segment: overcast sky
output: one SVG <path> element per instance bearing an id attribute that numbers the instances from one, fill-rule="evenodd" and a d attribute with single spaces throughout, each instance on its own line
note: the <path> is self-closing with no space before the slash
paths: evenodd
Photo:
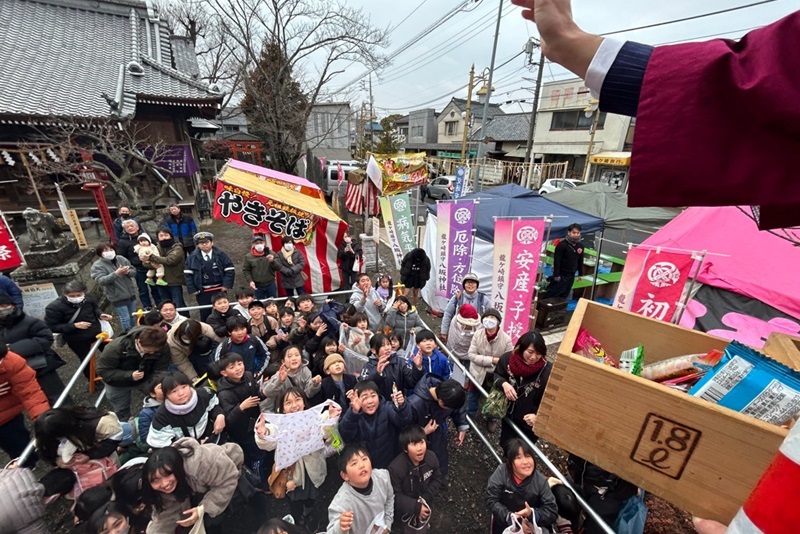
<path id="1" fill-rule="evenodd" d="M 474 63 L 478 72 L 489 66 L 499 0 L 481 0 L 467 12 L 461 12 L 397 57 L 389 68 L 372 77 L 376 114 L 380 117 L 392 113 L 430 107 L 441 110 L 451 96 L 466 97 L 466 87 L 470 66 Z M 757 2 L 759 0 L 673 0 L 656 2 L 651 0 L 575 0 L 573 4 L 573 12 L 580 26 L 594 33 L 611 32 L 718 11 Z M 778 0 L 773 2 L 728 13 L 647 29 L 626 32 L 613 37 L 655 44 L 692 40 L 706 40 L 718 35 L 725 38 L 738 38 L 750 29 L 770 23 L 800 8 L 799 0 Z M 348 0 L 349 5 L 362 7 L 376 26 L 393 28 L 417 8 L 412 15 L 391 33 L 387 54 L 397 49 L 464 0 Z M 535 26 L 521 18 L 520 9 L 505 0 L 496 62 L 497 66 L 520 52 L 530 36 L 538 36 Z M 526 69 L 524 55 L 495 70 L 493 102 L 531 97 L 533 83 L 522 78 L 535 78 L 535 68 Z M 544 82 L 569 77 L 559 66 L 546 64 L 544 71 Z M 358 65 L 353 65 L 331 85 L 345 84 L 366 70 Z M 510 113 L 530 110 L 530 105 L 514 103 L 503 108 Z M 354 109 L 368 95 L 361 91 L 350 96 Z"/>

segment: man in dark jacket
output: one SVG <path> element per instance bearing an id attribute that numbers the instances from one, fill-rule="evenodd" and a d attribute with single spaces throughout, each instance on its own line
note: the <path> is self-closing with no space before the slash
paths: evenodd
<path id="1" fill-rule="evenodd" d="M 8 349 L 25 358 L 28 366 L 35 370 L 40 387 L 47 397 L 50 404 L 54 404 L 65 388 L 64 384 L 55 370 L 65 363 L 51 347 L 54 340 L 53 334 L 44 321 L 25 314 L 14 302 L 8 294 L 0 292 L 0 335 L 8 345 Z"/>
<path id="2" fill-rule="evenodd" d="M 13 280 L 3 274 L 0 273 L 0 292 L 4 292 L 9 295 L 20 310 L 24 310 L 24 304 L 21 290 Z"/>
<path id="3" fill-rule="evenodd" d="M 212 295 L 220 291 L 226 292 L 233 288 L 235 277 L 235 268 L 228 255 L 216 247 L 213 242 L 214 236 L 209 232 L 198 232 L 194 237 L 194 242 L 197 247 L 187 258 L 185 263 L 184 272 L 186 279 L 187 292 L 196 296 L 198 305 L 210 305 Z M 202 308 L 200 312 L 201 321 L 205 322 L 211 312 L 211 308 Z"/>
<path id="4" fill-rule="evenodd" d="M 449 459 L 447 446 L 448 432 L 446 420 L 450 416 L 458 431 L 457 444 L 461 446 L 469 427 L 466 417 L 465 405 L 466 393 L 462 385 L 455 380 L 451 379 L 445 381 L 434 375 L 426 375 L 417 384 L 409 400 L 413 415 L 413 423 L 424 428 L 427 435 L 431 449 L 439 459 L 442 476 L 446 476 L 448 472 Z"/>
<path id="5" fill-rule="evenodd" d="M 134 219 L 129 219 L 122 222 L 122 226 L 123 230 L 115 247 L 117 255 L 125 257 L 136 270 L 136 281 L 140 302 L 143 309 L 149 310 L 154 305 L 150 294 L 150 286 L 146 283 L 148 267 L 145 267 L 134 248 L 138 243 L 138 238 L 141 233 L 141 229 L 138 223 Z"/>
<path id="6" fill-rule="evenodd" d="M 181 207 L 174 203 L 168 206 L 168 210 L 164 217 L 162 222 L 165 227 L 169 228 L 175 239 L 183 248 L 185 255 L 187 255 L 194 251 L 195 247 L 193 237 L 197 232 L 197 227 L 191 215 L 182 213 Z"/>
<path id="7" fill-rule="evenodd" d="M 279 272 L 280 268 L 275 261 L 275 253 L 267 247 L 264 236 L 260 235 L 254 235 L 252 239 L 252 244 L 250 252 L 245 256 L 243 268 L 243 275 L 250 288 L 255 291 L 255 299 L 260 300 L 277 297 L 277 286 L 275 273 Z"/>
<path id="8" fill-rule="evenodd" d="M 97 373 L 105 383 L 107 397 L 119 419 L 127 422 L 131 415 L 131 391 L 143 384 L 156 371 L 165 370 L 170 360 L 170 355 L 166 331 L 156 326 L 132 328 L 127 334 L 113 339 L 97 359 Z"/>
<path id="9" fill-rule="evenodd" d="M 114 237 L 114 243 L 118 242 L 120 238 L 124 233 L 123 229 L 123 225 L 125 221 L 132 220 L 138 224 L 138 221 L 131 216 L 131 209 L 127 206 L 123 205 L 118 208 L 118 217 L 114 220 L 112 224 Z"/>
<path id="10" fill-rule="evenodd" d="M 167 286 L 155 286 L 153 289 L 156 294 L 156 301 L 159 306 L 166 299 L 172 300 L 177 309 L 185 306 L 183 295 L 183 287 L 185 283 L 184 269 L 185 259 L 184 249 L 180 243 L 176 242 L 172 231 L 166 228 L 162 228 L 157 233 L 158 240 L 157 245 L 158 255 L 150 255 L 150 263 L 164 266 L 164 274 L 163 279 Z"/>
<path id="11" fill-rule="evenodd" d="M 552 281 L 543 295 L 543 299 L 556 297 L 563 298 L 568 298 L 572 290 L 572 286 L 575 280 L 576 274 L 580 275 L 583 271 L 584 251 L 584 245 L 581 240 L 581 226 L 575 223 L 568 226 L 566 239 L 560 241 L 554 250 L 553 275 Z"/>
<path id="12" fill-rule="evenodd" d="M 388 469 L 395 495 L 395 518 L 399 518 L 415 516 L 424 521 L 429 517 L 431 512 L 430 505 L 441 487 L 442 477 L 438 459 L 435 454 L 427 449 L 426 434 L 420 426 L 410 425 L 401 432 L 399 439 L 400 446 L 403 451 L 393 460 Z"/>

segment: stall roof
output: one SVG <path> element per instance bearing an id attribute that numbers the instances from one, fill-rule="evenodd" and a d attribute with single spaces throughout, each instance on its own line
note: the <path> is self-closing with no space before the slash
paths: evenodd
<path id="1" fill-rule="evenodd" d="M 620 229 L 629 229 L 653 227 L 660 228 L 679 215 L 681 210 L 655 207 L 641 208 L 631 208 L 627 206 L 627 196 L 609 185 L 599 182 L 594 182 L 572 189 L 559 191 L 549 194 L 547 198 L 560 204 L 592 215 L 603 219 L 605 228 Z"/>
<path id="2" fill-rule="evenodd" d="M 305 195 L 320 199 L 324 201 L 324 194 L 320 188 L 315 184 L 303 178 L 256 165 L 233 159 L 230 159 L 221 172 L 220 175 L 230 168 L 235 169 L 254 176 L 256 178 L 263 181 L 268 178 L 288 184 L 294 189 Z"/>
<path id="3" fill-rule="evenodd" d="M 583 233 L 588 233 L 600 230 L 603 226 L 602 219 L 568 207 L 541 196 L 536 192 L 513 184 L 509 184 L 488 189 L 462 197 L 462 199 L 479 199 L 480 203 L 477 209 L 477 236 L 485 241 L 494 242 L 494 217 L 541 217 L 555 215 L 551 228 L 551 238 L 562 237 L 568 226 L 573 223 L 581 224 Z M 437 212 L 437 205 L 432 205 L 427 208 L 434 216 Z"/>

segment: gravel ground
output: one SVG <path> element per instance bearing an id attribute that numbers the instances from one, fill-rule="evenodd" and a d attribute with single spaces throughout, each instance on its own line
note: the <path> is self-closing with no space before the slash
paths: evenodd
<path id="1" fill-rule="evenodd" d="M 433 503 L 432 533 L 484 533 L 488 531 L 489 517 L 483 498 L 486 481 L 497 465 L 496 460 L 474 432 L 469 432 L 462 448 L 450 441 L 450 474 L 446 486 Z M 650 510 L 645 534 L 688 534 L 694 532 L 689 515 L 658 498 L 648 495 L 646 502 Z M 233 515 L 225 527 L 225 533 L 248 534 L 254 532 L 267 518 L 288 514 L 288 503 L 268 497 L 263 500 Z M 245 251 L 250 248 L 249 230 L 215 220 L 207 229 L 215 234 L 217 244 L 229 254 L 237 266 L 237 280 L 241 280 L 240 269 Z M 322 530 L 327 519 L 326 507 L 342 483 L 334 464 L 330 459 L 328 476 L 320 491 L 318 513 Z M 52 532 L 57 533 L 73 530 L 69 502 L 63 499 L 48 508 L 47 518 Z M 566 452 L 541 440 L 540 447 L 559 469 L 566 470 Z M 92 404 L 97 397 L 88 393 L 85 381 L 82 376 L 72 394 L 77 403 Z M 63 355 L 69 364 L 58 370 L 66 382 L 77 367 L 77 358 L 63 347 Z M 420 316 L 433 328 L 438 330 L 439 319 L 430 315 L 425 304 L 420 304 Z M 497 451 L 499 433 L 486 435 Z M 382 246 L 381 257 L 390 258 L 390 251 Z M 557 344 L 549 347 L 549 357 L 554 358 Z M 48 467 L 40 464 L 36 473 L 42 475 Z M 476 422 L 480 429 L 484 428 L 481 415 Z M 134 406 L 139 405 L 142 397 L 134 398 Z M 0 453 L 0 461 L 6 462 L 5 456 Z M 399 281 L 399 275 L 395 271 L 394 278 Z"/>

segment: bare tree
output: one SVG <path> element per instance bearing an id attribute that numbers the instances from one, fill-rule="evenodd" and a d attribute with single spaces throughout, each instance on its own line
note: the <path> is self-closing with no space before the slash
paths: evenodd
<path id="1" fill-rule="evenodd" d="M 247 114 L 251 127 L 267 141 L 266 150 L 275 168 L 291 173 L 302 152 L 306 123 L 312 108 L 321 96 L 325 87 L 352 63 L 360 63 L 369 67 L 378 67 L 385 61 L 379 50 L 387 44 L 386 31 L 375 27 L 361 10 L 349 6 L 345 0 L 205 0 L 224 34 L 227 45 L 241 72 L 246 71 L 249 75 L 242 79 L 246 99 L 250 100 Z"/>
<path id="2" fill-rule="evenodd" d="M 79 185 L 93 181 L 101 181 L 111 187 L 124 203 L 140 208 L 155 210 L 156 204 L 168 194 L 172 176 L 164 161 L 173 154 L 161 141 L 151 142 L 144 125 L 131 122 L 123 123 L 112 121 L 54 121 L 46 130 L 40 130 L 33 153 L 38 153 L 38 164 L 30 167 L 39 187 L 43 188 L 54 187 L 54 183 Z M 146 204 L 139 189 L 145 182 L 161 184 L 155 195 L 148 194 Z"/>

